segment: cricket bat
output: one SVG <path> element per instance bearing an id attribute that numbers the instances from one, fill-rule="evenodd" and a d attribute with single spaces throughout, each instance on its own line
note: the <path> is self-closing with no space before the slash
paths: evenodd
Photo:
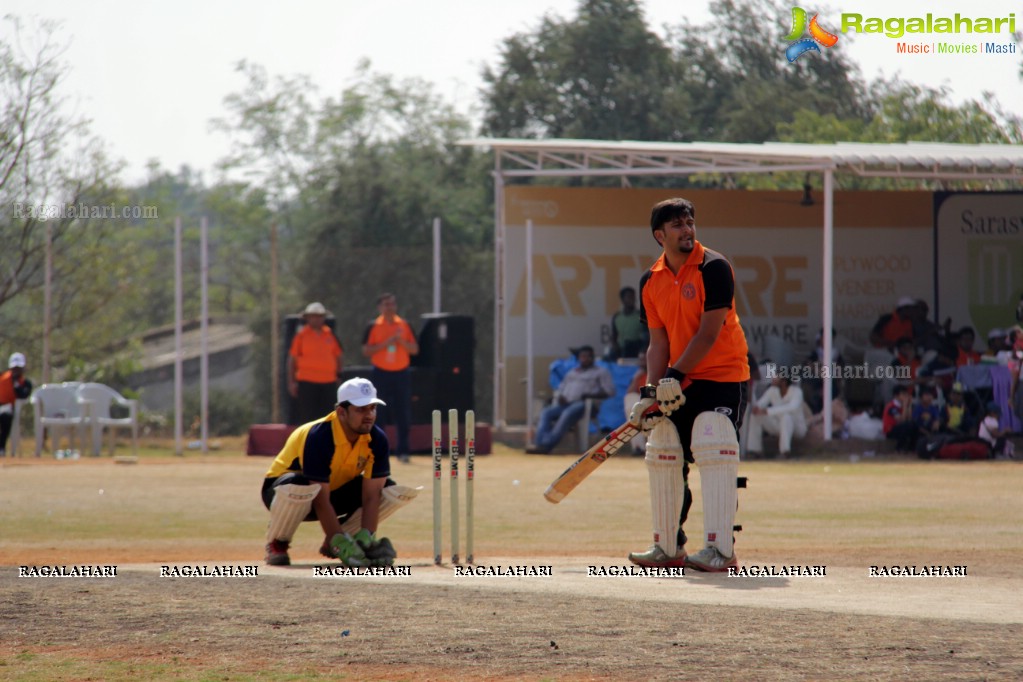
<path id="1" fill-rule="evenodd" d="M 617 452 L 641 431 L 638 427 L 626 422 L 612 431 L 580 457 L 549 485 L 544 494 L 545 498 L 552 503 L 558 503 L 605 461 Z M 659 411 L 658 405 L 654 403 L 645 411 L 644 416 Z"/>

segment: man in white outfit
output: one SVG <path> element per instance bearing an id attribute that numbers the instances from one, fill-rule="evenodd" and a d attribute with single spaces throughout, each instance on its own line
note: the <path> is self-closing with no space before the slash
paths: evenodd
<path id="1" fill-rule="evenodd" d="M 807 433 L 807 424 L 803 405 L 804 399 L 802 390 L 796 385 L 792 385 L 788 378 L 777 376 L 772 379 L 772 384 L 752 406 L 749 427 L 747 448 L 750 456 L 760 456 L 763 451 L 763 432 L 779 437 L 780 458 L 786 458 L 791 451 L 792 439 L 805 437 Z"/>

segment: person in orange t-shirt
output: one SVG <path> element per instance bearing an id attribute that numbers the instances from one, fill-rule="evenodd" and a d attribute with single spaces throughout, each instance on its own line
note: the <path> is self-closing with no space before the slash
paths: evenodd
<path id="1" fill-rule="evenodd" d="M 745 411 L 750 373 L 747 342 L 735 310 L 733 268 L 723 255 L 705 247 L 696 238 L 695 206 L 689 201 L 678 197 L 657 203 L 651 211 L 650 228 L 663 253 L 640 279 L 640 317 L 649 329 L 650 342 L 646 355 L 648 390 L 656 384 L 657 401 L 676 429 L 684 453 L 682 505 L 677 534 L 677 554 L 669 557 L 656 542 L 648 551 L 629 554 L 630 561 L 642 566 L 684 566 L 695 570 L 721 572 L 738 563 L 733 552 L 727 557 L 710 544 L 690 557 L 683 549 L 686 539 L 683 527 L 693 500 L 688 484 L 689 465 L 695 461 L 691 447 L 693 426 L 701 412 L 714 412 L 727 416 L 737 434 Z M 646 397 L 634 406 L 633 415 L 641 413 L 650 399 Z M 668 401 L 661 400 L 665 386 L 673 395 Z M 649 465 L 651 442 L 648 438 L 647 449 Z"/>
<path id="2" fill-rule="evenodd" d="M 382 411 L 381 424 L 394 424 L 397 432 L 397 451 L 399 461 L 407 462 L 410 450 L 409 435 L 411 420 L 411 357 L 419 354 L 419 347 L 414 333 L 407 321 L 397 315 L 396 296 L 392 293 L 382 293 L 377 299 L 379 316 L 368 325 L 364 333 L 362 351 L 374 367 L 372 381 L 386 404 Z"/>
<path id="3" fill-rule="evenodd" d="M 309 303 L 303 314 L 304 324 L 292 340 L 287 363 L 288 381 L 288 390 L 293 400 L 289 424 L 301 425 L 319 418 L 330 412 L 343 366 L 342 359 L 342 349 L 332 330 L 326 324 L 327 310 L 320 302 Z"/>
<path id="4" fill-rule="evenodd" d="M 19 399 L 27 399 L 31 393 L 32 384 L 24 375 L 26 360 L 24 354 L 16 352 L 9 357 L 9 369 L 0 375 L 0 457 L 5 456 L 7 441 L 12 429 L 15 402 Z"/>

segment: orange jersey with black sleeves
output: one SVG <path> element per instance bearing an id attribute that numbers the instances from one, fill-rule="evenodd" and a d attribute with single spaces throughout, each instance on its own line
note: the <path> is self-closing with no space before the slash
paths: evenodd
<path id="1" fill-rule="evenodd" d="M 387 322 L 382 316 L 378 316 L 366 329 L 363 344 L 368 345 L 376 345 L 398 334 L 408 342 L 415 342 L 415 337 L 409 324 L 401 317 L 395 316 L 393 322 Z M 391 371 L 399 371 L 408 368 L 411 362 L 410 356 L 404 346 L 397 344 L 391 344 L 373 354 L 370 359 L 372 365 L 382 370 Z"/>
<path id="2" fill-rule="evenodd" d="M 342 350 L 336 338 L 329 328 L 325 326 L 318 331 L 309 326 L 305 326 L 294 336 L 290 349 L 290 354 L 295 360 L 295 380 L 313 383 L 332 383 L 336 381 Z"/>
<path id="3" fill-rule="evenodd" d="M 734 276 L 730 263 L 720 253 L 707 249 L 697 241 L 694 248 L 676 276 L 668 267 L 663 254 L 640 280 L 641 317 L 650 329 L 665 328 L 669 341 L 669 365 L 677 362 L 698 330 L 703 312 L 724 308 L 729 309 L 722 327 L 711 349 L 698 365 L 686 374 L 688 379 L 724 382 L 744 382 L 750 379 L 747 342 L 734 307 Z"/>

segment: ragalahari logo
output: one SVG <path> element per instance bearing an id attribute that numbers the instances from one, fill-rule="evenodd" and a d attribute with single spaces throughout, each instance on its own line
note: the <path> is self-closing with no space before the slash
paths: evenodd
<path id="1" fill-rule="evenodd" d="M 838 41 L 838 36 L 827 31 L 818 24 L 818 16 L 816 13 L 811 20 L 807 22 L 808 13 L 800 7 L 792 7 L 792 27 L 790 32 L 784 39 L 788 41 L 793 41 L 785 51 L 785 55 L 790 63 L 809 51 L 821 52 L 818 44 L 826 48 L 832 48 Z M 802 37 L 808 29 L 810 37 L 806 38 Z"/>

